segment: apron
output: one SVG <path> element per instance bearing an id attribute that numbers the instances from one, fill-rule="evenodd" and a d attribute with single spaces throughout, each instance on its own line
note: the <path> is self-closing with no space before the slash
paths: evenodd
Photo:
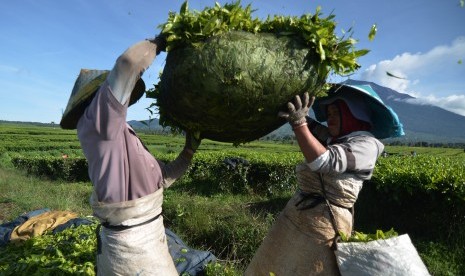
<path id="1" fill-rule="evenodd" d="M 178 275 L 171 256 L 169 253 L 163 220 L 161 215 L 163 198 L 163 188 L 149 195 L 134 200 L 116 203 L 106 204 L 96 201 L 95 190 L 90 199 L 95 216 L 100 219 L 104 226 L 99 233 L 100 242 L 97 257 L 97 275 L 164 275 L 162 276 Z"/>
<path id="2" fill-rule="evenodd" d="M 297 181 L 300 188 L 289 201 L 274 223 L 271 229 L 256 252 L 245 272 L 245 276 L 268 276 L 272 273 L 277 276 L 324 275 L 339 275 L 339 272 L 334 252 L 331 248 L 336 235 L 330 215 L 330 211 L 324 200 L 319 173 L 311 171 L 305 163 L 297 165 Z M 332 210 L 339 230 L 349 235 L 352 230 L 352 214 L 348 209 L 352 208 L 362 187 L 363 181 L 356 178 L 351 174 L 326 174 L 322 176 L 327 198 L 332 204 Z"/>

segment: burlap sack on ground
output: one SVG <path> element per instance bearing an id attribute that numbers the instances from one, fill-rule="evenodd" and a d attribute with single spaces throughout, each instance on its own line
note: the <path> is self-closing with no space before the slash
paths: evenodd
<path id="1" fill-rule="evenodd" d="M 426 267 L 422 261 L 418 253 L 407 234 L 385 240 L 383 239 L 367 242 L 356 242 L 338 243 L 338 250 L 335 252 L 340 270 L 342 276 L 350 276 L 403 275 L 428 276 L 430 275 Z"/>
<path id="2" fill-rule="evenodd" d="M 14 243 L 27 240 L 33 237 L 39 236 L 47 231 L 55 229 L 56 227 L 69 221 L 69 220 L 77 217 L 77 214 L 69 211 L 49 211 L 33 217 L 28 219 L 27 221 L 20 225 L 14 228 L 11 234 L 10 241 Z"/>

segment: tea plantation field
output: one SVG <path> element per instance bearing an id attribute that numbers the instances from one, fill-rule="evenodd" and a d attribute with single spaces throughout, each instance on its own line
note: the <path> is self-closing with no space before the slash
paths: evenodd
<path id="1" fill-rule="evenodd" d="M 207 275 L 241 275 L 277 215 L 294 192 L 296 186 L 294 171 L 295 165 L 304 160 L 296 144 L 292 142 L 257 141 L 235 147 L 230 144 L 204 140 L 193 160 L 191 168 L 171 187 L 165 191 L 164 211 L 165 226 L 175 232 L 192 248 L 211 251 L 220 261 L 207 267 Z M 432 275 L 465 275 L 465 163 L 465 153 L 463 149 L 386 146 L 387 157 L 379 157 L 373 178 L 365 183 L 355 207 L 355 230 L 366 233 L 372 233 L 379 229 L 386 231 L 392 228 L 400 234 L 408 233 Z M 26 212 L 43 208 L 72 211 L 84 217 L 92 214 L 88 201 L 92 188 L 87 176 L 87 163 L 82 153 L 75 131 L 64 130 L 60 128 L 8 123 L 0 123 L 0 224 L 5 223 Z M 94 226 L 80 226 L 71 232 L 60 235 L 45 234 L 18 246 L 0 246 L 0 275 L 29 275 L 40 270 L 40 275 L 94 275 L 95 237 Z M 163 161 L 172 161 L 185 144 L 182 136 L 147 134 L 141 133 L 140 137 L 154 156 Z"/>

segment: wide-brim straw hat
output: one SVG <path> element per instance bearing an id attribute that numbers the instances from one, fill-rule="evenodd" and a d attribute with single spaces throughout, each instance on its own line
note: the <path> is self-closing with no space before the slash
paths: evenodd
<path id="1" fill-rule="evenodd" d="M 76 129 L 79 119 L 82 115 L 87 107 L 91 102 L 96 93 L 107 77 L 110 71 L 106 70 L 81 69 L 80 73 L 75 83 L 66 108 L 61 119 L 60 126 L 64 129 Z M 130 96 L 129 105 L 133 104 L 141 98 L 145 91 L 145 84 L 143 80 L 139 78 Z"/>
<path id="2" fill-rule="evenodd" d="M 335 84 L 329 91 L 327 96 L 316 99 L 313 105 L 315 116 L 318 121 L 323 122 L 327 120 L 326 106 L 339 99 L 343 100 L 348 106 L 354 116 L 358 119 L 369 122 L 372 127 L 370 131 L 376 138 L 380 139 L 403 136 L 404 134 L 403 127 L 397 115 L 391 107 L 385 104 L 379 96 L 370 85 L 361 85 Z"/>

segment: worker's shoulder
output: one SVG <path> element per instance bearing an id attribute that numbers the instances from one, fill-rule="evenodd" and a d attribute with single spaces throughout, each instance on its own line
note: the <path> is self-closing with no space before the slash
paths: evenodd
<path id="1" fill-rule="evenodd" d="M 384 150 L 384 144 L 379 140 L 372 134 L 370 132 L 364 131 L 355 131 L 357 132 L 353 132 L 346 136 L 346 143 L 358 143 L 371 144 L 375 145 L 382 150 L 383 148 Z"/>

